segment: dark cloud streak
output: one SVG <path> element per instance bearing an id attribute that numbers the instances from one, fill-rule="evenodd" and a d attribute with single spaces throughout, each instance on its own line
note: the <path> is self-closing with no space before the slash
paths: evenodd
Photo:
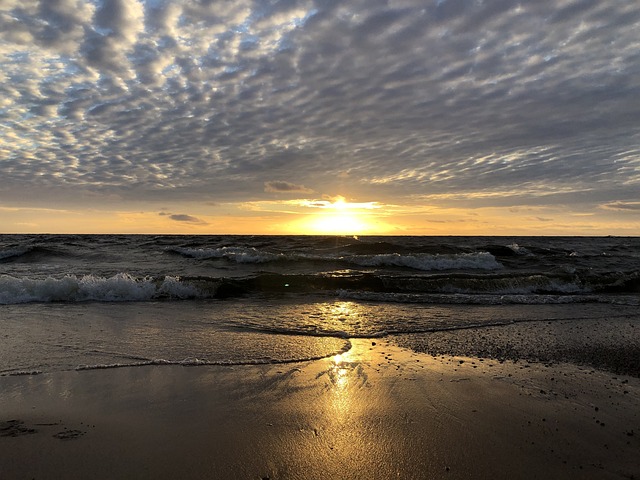
<path id="1" fill-rule="evenodd" d="M 166 216 L 170 219 L 177 222 L 188 223 L 200 225 L 207 225 L 207 223 L 201 219 L 191 215 L 185 214 L 174 214 L 166 212 L 161 212 L 157 215 Z"/>
<path id="2" fill-rule="evenodd" d="M 303 185 L 297 185 L 289 182 L 283 181 L 269 181 L 265 183 L 265 192 L 276 193 L 313 193 L 313 191 L 307 188 Z"/>

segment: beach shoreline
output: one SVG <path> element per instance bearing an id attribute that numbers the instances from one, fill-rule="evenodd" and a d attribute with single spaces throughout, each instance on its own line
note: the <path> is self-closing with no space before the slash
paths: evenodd
<path id="1" fill-rule="evenodd" d="M 381 339 L 352 339 L 349 352 L 321 360 L 279 365 L 230 366 L 151 366 L 0 377 L 0 477 L 4 479 L 211 478 L 302 479 L 351 478 L 457 479 L 470 478 L 640 478 L 640 379 L 565 363 L 543 364 L 417 353 Z"/>
<path id="2" fill-rule="evenodd" d="M 446 331 L 395 335 L 391 340 L 397 345 L 414 351 L 436 355 L 465 356 L 502 361 L 509 360 L 517 363 L 524 361 L 546 364 L 572 364 L 613 373 L 640 378 L 640 316 L 627 312 L 621 315 L 610 314 L 603 318 L 515 321 L 509 324 L 483 326 Z"/>

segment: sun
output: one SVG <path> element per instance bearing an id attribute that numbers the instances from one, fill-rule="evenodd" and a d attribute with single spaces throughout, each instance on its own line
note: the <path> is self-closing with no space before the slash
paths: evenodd
<path id="1" fill-rule="evenodd" d="M 334 213 L 330 212 L 314 215 L 309 221 L 308 226 L 315 234 L 344 235 L 349 235 L 362 234 L 371 228 L 359 215 L 352 212 L 344 211 L 339 211 Z"/>
<path id="2" fill-rule="evenodd" d="M 344 197 L 338 196 L 330 201 L 326 200 L 320 201 L 309 202 L 308 206 L 314 207 L 318 209 L 316 213 L 307 217 L 303 223 L 305 230 L 312 234 L 339 235 L 350 235 L 363 234 L 372 230 L 374 227 L 368 220 L 370 217 L 372 209 L 378 208 L 376 202 L 368 203 L 351 203 L 346 201 Z"/>
<path id="3" fill-rule="evenodd" d="M 286 224 L 286 230 L 297 235 L 336 235 L 340 236 L 373 235 L 383 234 L 393 229 L 393 226 L 380 219 L 386 217 L 379 202 L 362 202 L 358 203 L 348 201 L 342 196 L 330 197 L 326 196 L 321 200 L 302 199 L 289 201 L 289 205 L 293 205 L 300 209 L 303 214 L 297 216 Z"/>

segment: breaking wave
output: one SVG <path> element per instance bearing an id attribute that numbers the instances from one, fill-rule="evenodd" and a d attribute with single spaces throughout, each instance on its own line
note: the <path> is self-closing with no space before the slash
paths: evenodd
<path id="1" fill-rule="evenodd" d="M 66 275 L 60 278 L 49 277 L 43 279 L 21 278 L 5 275 L 0 276 L 0 304 L 97 301 L 104 302 L 128 302 L 157 300 L 218 299 L 238 297 L 246 295 L 323 294 L 363 300 L 432 303 L 492 303 L 557 303 L 603 301 L 615 297 L 623 301 L 628 297 L 635 300 L 640 289 L 640 276 L 636 273 L 599 276 L 558 273 L 554 275 L 499 273 L 439 273 L 415 275 L 398 275 L 345 270 L 341 272 L 301 274 L 260 273 L 237 278 L 198 276 L 187 277 L 168 275 L 156 277 L 136 277 L 127 273 L 120 273 L 111 277 Z"/>
<path id="2" fill-rule="evenodd" d="M 58 279 L 50 277 L 45 279 L 16 278 L 11 276 L 5 275 L 0 276 L 0 304 L 11 304 L 37 302 L 70 302 L 93 301 L 115 302 L 122 301 L 145 301 L 160 298 L 175 298 L 179 299 L 196 298 L 203 295 L 193 286 L 183 282 L 177 277 L 166 276 L 161 280 L 156 280 L 152 278 L 137 278 L 125 273 L 121 273 L 108 278 L 89 275 L 80 277 L 72 275 L 68 275 Z"/>

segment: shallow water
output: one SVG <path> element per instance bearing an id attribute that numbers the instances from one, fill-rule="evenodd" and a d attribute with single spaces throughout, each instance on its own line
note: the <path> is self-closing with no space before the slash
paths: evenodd
<path id="1" fill-rule="evenodd" d="M 331 356 L 349 350 L 351 338 L 401 338 L 405 345 L 425 352 L 424 336 L 430 333 L 505 326 L 521 323 L 628 319 L 637 323 L 640 300 L 640 240 L 633 238 L 371 237 L 362 238 L 336 237 L 41 236 L 0 235 L 0 374 L 8 375 L 78 369 L 159 364 L 201 365 L 210 364 L 252 364 L 294 362 Z M 608 342 L 606 328 L 592 333 Z"/>
<path id="2" fill-rule="evenodd" d="M 636 307 L 613 305 L 455 305 L 393 304 L 386 302 L 359 302 L 313 296 L 304 301 L 286 296 L 276 299 L 245 298 L 230 300 L 207 300 L 180 302 L 131 302 L 114 305 L 103 302 L 3 305 L 0 374 L 22 374 L 68 370 L 156 364 L 178 364 L 191 366 L 211 364 L 230 365 L 295 362 L 331 356 L 349 350 L 351 338 L 402 338 L 406 346 L 416 345 L 424 351 L 424 335 L 436 332 L 455 332 L 477 327 L 503 326 L 539 321 L 554 322 L 585 322 L 596 319 L 627 319 L 638 323 Z M 415 336 L 416 342 L 406 340 Z"/>

